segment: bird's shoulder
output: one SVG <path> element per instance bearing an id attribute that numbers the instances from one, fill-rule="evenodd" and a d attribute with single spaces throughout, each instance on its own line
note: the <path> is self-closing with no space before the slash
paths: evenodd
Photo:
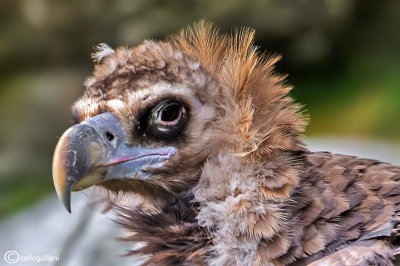
<path id="1" fill-rule="evenodd" d="M 297 202 L 303 202 L 303 206 L 299 206 L 295 212 L 302 217 L 305 235 L 310 235 L 304 239 L 303 246 L 317 244 L 325 246 L 322 252 L 309 256 L 305 261 L 311 261 L 323 257 L 340 265 L 347 256 L 348 261 L 356 261 L 364 263 L 377 259 L 390 262 L 395 257 L 399 244 L 399 235 L 398 228 L 400 220 L 400 167 L 370 159 L 361 158 L 324 152 L 306 152 L 304 156 L 304 171 L 300 182 L 293 195 L 293 200 Z M 323 239 L 324 241 L 316 242 L 316 239 Z"/>

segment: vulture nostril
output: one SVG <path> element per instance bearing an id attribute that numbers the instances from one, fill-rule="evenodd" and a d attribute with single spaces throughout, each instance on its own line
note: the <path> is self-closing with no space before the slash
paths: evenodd
<path id="1" fill-rule="evenodd" d="M 107 132 L 106 135 L 106 137 L 108 141 L 112 141 L 114 139 L 114 135 L 109 132 Z"/>

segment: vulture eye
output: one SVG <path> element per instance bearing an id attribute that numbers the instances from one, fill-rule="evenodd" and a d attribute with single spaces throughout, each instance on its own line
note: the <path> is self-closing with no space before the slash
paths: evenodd
<path id="1" fill-rule="evenodd" d="M 157 108 L 155 114 L 154 112 L 155 117 L 156 115 L 155 122 L 161 125 L 174 125 L 178 123 L 182 117 L 184 110 L 182 106 L 178 103 L 174 102 L 170 102 L 163 104 Z"/>
<path id="2" fill-rule="evenodd" d="M 178 100 L 172 99 L 174 100 L 165 100 L 161 102 L 152 109 L 150 114 L 147 119 L 147 126 L 144 127 L 147 135 L 149 135 L 165 140 L 169 140 L 173 141 L 178 135 L 182 133 L 186 123 L 188 116 L 188 112 L 186 108 L 185 109 L 186 105 Z"/>

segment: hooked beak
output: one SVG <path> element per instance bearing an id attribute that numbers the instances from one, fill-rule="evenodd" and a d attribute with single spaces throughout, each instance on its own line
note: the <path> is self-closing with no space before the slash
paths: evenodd
<path id="1" fill-rule="evenodd" d="M 54 186 L 58 195 L 68 212 L 71 212 L 70 201 L 71 203 L 71 191 L 78 191 L 111 179 L 132 178 L 147 178 L 150 174 L 145 171 L 147 167 L 161 167 L 163 162 L 172 157 L 175 153 L 175 148 L 171 147 L 163 147 L 150 149 L 138 146 L 127 146 L 125 143 L 125 136 L 120 122 L 117 117 L 110 113 L 102 113 L 70 128 L 65 131 L 58 142 L 54 153 L 52 170 Z"/>

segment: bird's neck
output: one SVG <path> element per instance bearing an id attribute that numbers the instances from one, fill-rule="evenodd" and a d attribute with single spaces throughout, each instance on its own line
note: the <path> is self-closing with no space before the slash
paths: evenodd
<path id="1" fill-rule="evenodd" d="M 139 209 L 122 209 L 123 218 L 119 223 L 133 233 L 124 240 L 147 243 L 146 245 L 131 252 L 131 255 L 149 256 L 145 264 L 181 264 L 202 265 L 206 264 L 217 265 L 255 265 L 279 263 L 279 259 L 290 251 L 293 242 L 300 241 L 292 238 L 296 223 L 301 223 L 292 214 L 296 208 L 290 198 L 296 189 L 303 168 L 301 152 L 297 153 L 286 152 L 262 162 L 248 162 L 237 156 L 229 153 L 220 155 L 206 161 L 203 167 L 197 186 L 175 196 L 168 204 L 163 204 L 158 211 L 152 212 Z"/>
<path id="2" fill-rule="evenodd" d="M 200 226 L 206 228 L 211 234 L 213 241 L 210 252 L 211 256 L 208 263 L 216 265 L 251 265 L 257 262 L 269 262 L 273 263 L 289 251 L 293 240 L 292 233 L 295 229 L 296 219 L 293 215 L 293 203 L 290 198 L 298 183 L 303 170 L 302 153 L 284 152 L 280 155 L 261 161 L 247 161 L 243 158 L 232 154 L 221 154 L 215 158 L 207 161 L 204 166 L 198 185 L 193 189 L 195 201 L 201 203 L 197 219 Z"/>
<path id="3" fill-rule="evenodd" d="M 208 252 L 208 247 L 211 246 L 212 239 L 208 231 L 204 228 L 198 225 L 196 218 L 199 208 L 199 204 L 193 201 L 193 195 L 190 190 L 181 194 L 156 211 L 149 211 L 142 208 L 133 209 L 119 208 L 120 216 L 118 223 L 133 233 L 124 238 L 125 241 L 139 242 L 145 244 L 127 253 L 127 255 L 140 256 L 144 256 L 145 262 L 141 265 L 204 265 Z"/>

